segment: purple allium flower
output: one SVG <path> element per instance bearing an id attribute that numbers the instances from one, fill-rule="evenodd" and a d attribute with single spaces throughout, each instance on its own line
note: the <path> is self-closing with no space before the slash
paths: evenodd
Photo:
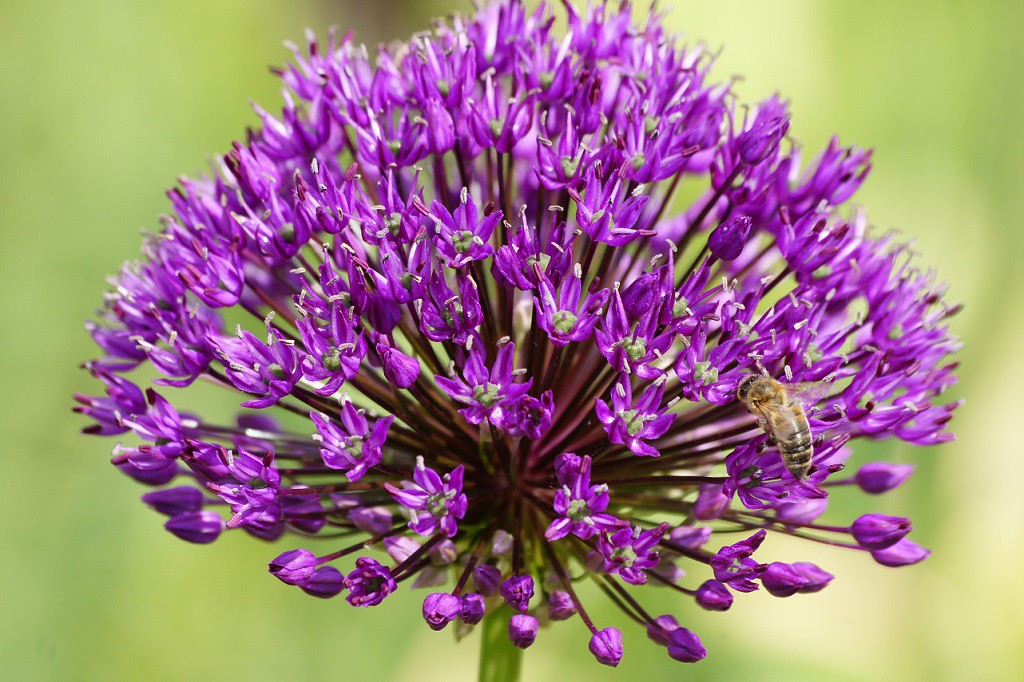
<path id="1" fill-rule="evenodd" d="M 750 592 L 756 590 L 757 586 L 752 580 L 766 570 L 767 566 L 757 563 L 751 557 L 761 544 L 767 535 L 767 531 L 762 529 L 747 539 L 724 547 L 710 559 L 709 563 L 714 572 L 715 578 L 736 590 L 742 592 Z"/>
<path id="2" fill-rule="evenodd" d="M 666 413 L 670 405 L 660 406 L 664 392 L 665 381 L 659 379 L 646 389 L 640 398 L 634 404 L 628 375 L 623 374 L 611 392 L 611 406 L 598 399 L 595 404 L 595 414 L 604 426 L 611 443 L 626 445 L 630 451 L 639 456 L 659 456 L 658 450 L 647 442 L 662 437 L 675 420 L 675 415 Z"/>
<path id="3" fill-rule="evenodd" d="M 463 474 L 463 466 L 456 467 L 451 473 L 444 474 L 443 478 L 424 465 L 424 457 L 417 457 L 413 473 L 414 482 L 402 481 L 402 489 L 387 483 L 384 487 L 400 505 L 412 514 L 412 519 L 409 523 L 409 527 L 420 535 L 427 536 L 439 529 L 449 537 L 454 537 L 457 531 L 457 520 L 464 516 L 467 508 L 467 496 L 462 492 Z"/>
<path id="4" fill-rule="evenodd" d="M 322 413 L 310 413 L 311 419 L 316 427 L 318 433 L 313 435 L 312 439 L 320 443 L 320 454 L 324 464 L 329 468 L 344 471 L 348 480 L 354 482 L 359 480 L 368 470 L 382 461 L 382 447 L 386 439 L 388 430 L 395 418 L 392 414 L 376 420 L 371 429 L 362 411 L 355 408 L 351 402 L 345 402 L 335 420 Z"/>
<path id="5" fill-rule="evenodd" d="M 349 590 L 346 600 L 353 606 L 367 607 L 379 604 L 386 597 L 398 587 L 390 571 L 374 559 L 367 557 L 360 557 L 356 562 L 356 568 L 347 575 L 344 581 L 344 587 Z"/>
<path id="6" fill-rule="evenodd" d="M 559 517 L 552 521 L 545 533 L 545 537 L 549 542 L 560 539 L 571 533 L 585 540 L 600 532 L 616 530 L 627 523 L 602 512 L 609 506 L 608 485 L 590 485 L 590 474 L 592 459 L 588 456 L 579 459 L 570 453 L 564 453 L 555 465 L 558 474 L 557 478 L 562 487 L 556 492 L 553 507 Z"/>
<path id="7" fill-rule="evenodd" d="M 641 531 L 639 526 L 632 528 L 627 527 L 612 533 L 605 532 L 600 535 L 597 542 L 597 550 L 603 559 L 603 569 L 608 572 L 619 575 L 625 582 L 636 585 L 644 584 L 647 580 L 646 571 L 659 565 L 659 554 L 655 549 L 669 525 L 665 523 L 651 530 Z"/>
<path id="8" fill-rule="evenodd" d="M 846 205 L 867 177 L 872 153 L 832 141 L 809 165 L 789 137 L 789 106 L 777 96 L 749 106 L 711 76 L 712 54 L 680 43 L 651 12 L 636 26 L 630 2 L 546 3 L 529 12 L 522 0 L 491 0 L 470 17 L 458 16 L 402 43 L 370 50 L 335 32 L 294 52 L 293 64 L 276 71 L 287 91 L 280 114 L 255 109 L 263 124 L 216 161 L 208 177 L 181 180 L 160 233 L 145 240 L 140 261 L 123 267 L 88 330 L 100 357 L 83 365 L 98 382 L 94 395 L 74 395 L 87 433 L 118 437 L 112 464 L 147 487 L 144 503 L 167 517 L 166 530 L 189 542 L 209 543 L 227 530 L 291 543 L 270 565 L 272 574 L 318 598 L 342 593 L 352 606 L 376 606 L 403 582 L 433 592 L 423 603 L 424 618 L 436 629 L 457 618 L 460 635 L 493 613 L 502 600 L 515 609 L 507 632 L 518 647 L 533 643 L 540 623 L 528 608 L 534 596 L 552 621 L 582 622 L 597 660 L 614 665 L 622 655 L 620 631 L 594 624 L 576 586 L 589 579 L 676 660 L 693 662 L 707 654 L 698 637 L 670 615 L 651 616 L 648 584 L 674 590 L 706 610 L 727 610 L 736 594 L 763 588 L 779 596 L 820 591 L 834 576 L 795 557 L 761 564 L 759 546 L 783 534 L 869 555 L 885 567 L 914 564 L 929 554 L 907 536 L 909 521 L 864 511 L 860 518 L 828 520 L 835 485 L 876 495 L 905 483 L 910 466 L 870 463 L 852 475 L 840 473 L 859 439 L 897 438 L 920 446 L 945 442 L 955 404 L 941 398 L 956 379 L 949 319 L 958 311 L 895 235 L 875 232 L 861 211 Z M 736 396 L 752 372 L 813 390 L 792 392 L 807 414 L 809 469 L 798 481 L 784 464 L 779 443 Z M 182 412 L 190 385 L 201 380 L 227 389 L 242 411 L 236 420 Z"/>

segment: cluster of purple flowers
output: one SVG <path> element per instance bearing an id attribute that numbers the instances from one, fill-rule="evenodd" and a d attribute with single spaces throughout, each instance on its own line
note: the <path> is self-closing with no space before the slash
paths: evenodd
<path id="1" fill-rule="evenodd" d="M 894 235 L 875 235 L 859 211 L 842 209 L 869 171 L 870 152 L 833 143 L 807 165 L 787 136 L 790 113 L 779 98 L 741 107 L 727 85 L 707 81 L 712 58 L 701 46 L 682 47 L 653 12 L 635 26 L 629 2 L 529 11 L 520 0 L 500 0 L 375 54 L 333 33 L 325 44 L 312 39 L 279 74 L 287 88 L 280 116 L 256 109 L 264 125 L 220 159 L 212 177 L 186 180 L 169 193 L 173 212 L 144 244 L 142 261 L 125 265 L 89 330 L 103 356 L 85 366 L 106 388 L 100 397 L 76 396 L 92 434 L 134 436 L 114 449 L 113 464 L 153 490 L 142 497 L 178 538 L 207 544 L 229 529 L 322 549 L 289 549 L 269 563 L 272 575 L 319 598 L 342 594 L 354 606 L 376 606 L 410 578 L 412 587 L 437 588 L 422 603 L 429 627 L 468 630 L 503 602 L 513 609 L 508 635 L 521 648 L 536 640 L 540 621 L 577 620 L 590 632 L 590 652 L 613 667 L 623 655 L 622 633 L 594 625 L 577 593 L 577 580 L 590 580 L 676 660 L 691 662 L 706 656 L 698 637 L 671 616 L 649 612 L 640 585 L 666 586 L 711 612 L 728 610 L 736 594 L 763 589 L 779 597 L 821 590 L 833 576 L 812 563 L 760 563 L 755 554 L 767 537 L 783 534 L 867 553 L 885 567 L 916 563 L 929 553 L 908 538 L 908 520 L 869 513 L 845 525 L 820 524 L 832 488 L 849 484 L 873 495 L 899 487 L 912 473 L 909 466 L 873 462 L 843 474 L 852 439 L 893 437 L 924 446 L 951 438 L 944 428 L 956 405 L 935 400 L 954 381 L 956 341 L 945 324 L 955 310 Z M 734 395 L 747 373 L 762 371 L 783 382 L 825 382 L 825 397 L 807 408 L 815 448 L 812 469 L 798 481 L 787 471 L 776 446 Z M 199 379 L 233 391 L 245 410 L 233 424 L 176 410 L 182 390 Z M 159 376 L 148 389 L 134 384 L 133 370 L 147 363 Z M 681 212 L 673 210 L 679 189 L 697 198 Z"/>

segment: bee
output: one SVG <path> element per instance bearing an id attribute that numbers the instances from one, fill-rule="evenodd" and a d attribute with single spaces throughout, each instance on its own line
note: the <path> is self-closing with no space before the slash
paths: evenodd
<path id="1" fill-rule="evenodd" d="M 820 387 L 822 382 L 784 384 L 768 376 L 749 374 L 739 382 L 735 396 L 751 413 L 759 416 L 758 424 L 776 444 L 786 469 L 798 480 L 806 476 L 811 466 L 813 451 L 813 441 L 808 419 L 801 401 L 792 395 Z"/>

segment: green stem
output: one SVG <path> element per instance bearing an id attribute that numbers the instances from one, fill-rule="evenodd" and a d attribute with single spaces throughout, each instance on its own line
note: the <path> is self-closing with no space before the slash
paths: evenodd
<path id="1" fill-rule="evenodd" d="M 508 632 L 508 621 L 514 613 L 509 607 L 504 605 L 488 613 L 481 624 L 481 643 L 478 682 L 516 682 L 520 679 L 523 650 L 516 647 L 511 643 Z"/>

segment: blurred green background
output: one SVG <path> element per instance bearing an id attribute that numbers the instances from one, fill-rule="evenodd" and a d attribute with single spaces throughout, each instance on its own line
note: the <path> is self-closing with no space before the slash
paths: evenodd
<path id="1" fill-rule="evenodd" d="M 401 593 L 377 609 L 357 611 L 285 588 L 267 575 L 264 564 L 280 550 L 235 533 L 208 547 L 185 545 L 160 529 L 161 519 L 137 503 L 141 489 L 106 463 L 111 442 L 78 436 L 83 421 L 70 413 L 71 393 L 96 390 L 76 365 L 94 352 L 81 324 L 100 300 L 105 276 L 138 253 L 138 227 L 153 228 L 166 205 L 163 193 L 179 173 L 196 171 L 256 122 L 246 98 L 277 107 L 277 82 L 264 67 L 286 61 L 283 39 L 301 41 L 305 27 L 352 26 L 367 43 L 407 36 L 434 15 L 468 8 L 467 0 L 377 0 L 373 3 L 257 0 L 39 2 L 7 0 L 0 7 L 0 244 L 2 397 L 4 541 L 0 575 L 0 676 L 6 679 L 369 679 L 473 679 L 477 656 L 476 638 L 457 646 L 449 633 L 430 633 L 419 618 L 419 598 Z M 688 677 L 692 679 L 1020 679 L 1024 677 L 1023 498 L 1017 476 L 1024 371 L 1018 340 L 1024 335 L 1020 199 L 1024 185 L 1024 41 L 1024 6 L 1017 2 L 732 0 L 664 3 L 671 25 L 723 51 L 716 72 L 720 79 L 743 73 L 738 90 L 748 100 L 778 91 L 793 99 L 794 132 L 812 151 L 835 130 L 848 142 L 876 147 L 875 170 L 859 197 L 878 226 L 902 228 L 967 308 L 953 323 L 966 344 L 957 396 L 969 398 L 953 423 L 959 442 L 929 451 L 889 445 L 874 451 L 921 465 L 911 484 L 881 500 L 846 497 L 837 508 L 850 516 L 869 508 L 912 516 L 918 540 L 935 551 L 927 563 L 902 570 L 883 569 L 864 557 L 775 542 L 771 557 L 814 560 L 840 576 L 825 592 L 783 601 L 759 593 L 741 599 L 728 614 L 702 614 L 665 592 L 660 612 L 675 612 L 702 637 L 712 655 L 697 666 L 679 667 L 635 629 L 625 630 L 627 654 L 617 673 L 598 666 L 587 653 L 584 629 L 570 622 L 544 632 L 526 659 L 526 680 Z M 615 622 L 612 613 L 597 608 L 596 620 Z"/>

